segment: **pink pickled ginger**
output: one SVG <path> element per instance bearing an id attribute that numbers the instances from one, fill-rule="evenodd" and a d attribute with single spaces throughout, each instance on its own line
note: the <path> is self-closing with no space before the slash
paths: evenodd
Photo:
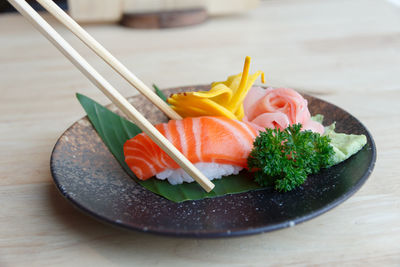
<path id="1" fill-rule="evenodd" d="M 289 88 L 270 88 L 264 89 L 260 87 L 252 87 L 246 97 L 243 104 L 245 117 L 244 116 L 243 121 L 250 123 L 254 128 L 260 131 L 266 128 L 274 128 L 276 127 L 282 130 L 293 124 L 301 123 L 303 126 L 302 130 L 310 130 L 322 134 L 324 133 L 324 129 L 323 125 L 312 120 L 307 104 L 307 100 L 294 90 Z"/>

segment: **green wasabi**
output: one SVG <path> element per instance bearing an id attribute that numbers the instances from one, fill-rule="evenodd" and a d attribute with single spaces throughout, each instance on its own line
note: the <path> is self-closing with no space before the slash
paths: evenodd
<path id="1" fill-rule="evenodd" d="M 367 139 L 365 135 L 361 135 L 338 133 L 335 132 L 335 122 L 329 126 L 325 127 L 325 131 L 323 136 L 327 136 L 331 139 L 330 144 L 333 148 L 334 152 L 333 159 L 333 165 L 339 164 L 362 149 L 367 142 Z M 318 114 L 310 118 L 313 120 L 322 123 L 325 116 Z"/>
<path id="2" fill-rule="evenodd" d="M 335 123 L 325 128 L 324 136 L 328 136 L 331 139 L 330 144 L 332 146 L 335 153 L 333 156 L 333 166 L 347 159 L 351 156 L 355 154 L 362 149 L 367 142 L 367 139 L 365 135 L 357 135 L 351 134 L 337 133 L 334 131 L 335 127 Z"/>

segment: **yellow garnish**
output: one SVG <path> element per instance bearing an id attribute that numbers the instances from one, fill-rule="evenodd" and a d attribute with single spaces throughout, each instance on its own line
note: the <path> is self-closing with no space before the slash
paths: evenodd
<path id="1" fill-rule="evenodd" d="M 169 97 L 167 101 L 176 112 L 183 117 L 212 116 L 222 116 L 234 119 L 242 119 L 244 115 L 243 102 L 249 90 L 260 74 L 261 76 L 262 83 L 266 83 L 263 71 L 259 71 L 249 76 L 249 70 L 251 58 L 246 56 L 243 72 L 243 75 L 242 73 L 228 77 L 226 81 L 212 83 L 210 91 L 189 92 L 174 94 Z"/>

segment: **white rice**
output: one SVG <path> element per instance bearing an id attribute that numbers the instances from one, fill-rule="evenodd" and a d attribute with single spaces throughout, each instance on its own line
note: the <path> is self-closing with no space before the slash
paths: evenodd
<path id="1" fill-rule="evenodd" d="M 219 179 L 223 176 L 233 174 L 237 174 L 244 168 L 242 167 L 225 164 L 209 163 L 205 163 L 201 162 L 194 164 L 205 176 L 211 180 L 215 179 Z M 184 171 L 184 170 L 180 168 L 178 169 L 168 169 L 156 175 L 157 179 L 163 180 L 167 179 L 169 183 L 174 185 L 178 184 L 182 184 L 184 181 L 189 183 L 194 182 L 193 178 Z"/>

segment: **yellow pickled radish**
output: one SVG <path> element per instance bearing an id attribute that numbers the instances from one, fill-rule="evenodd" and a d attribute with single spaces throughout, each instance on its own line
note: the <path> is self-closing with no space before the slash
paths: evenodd
<path id="1" fill-rule="evenodd" d="M 261 79 L 264 84 L 265 80 L 264 73 L 260 70 L 249 76 L 249 70 L 251 58 L 246 56 L 243 73 L 235 75 L 229 76 L 226 81 L 216 82 L 212 83 L 211 88 L 209 91 L 188 92 L 173 94 L 169 97 L 167 101 L 176 112 L 183 117 L 214 116 L 223 116 L 228 118 L 241 120 L 244 116 L 243 103 L 245 97 L 257 78 L 261 75 Z"/>

